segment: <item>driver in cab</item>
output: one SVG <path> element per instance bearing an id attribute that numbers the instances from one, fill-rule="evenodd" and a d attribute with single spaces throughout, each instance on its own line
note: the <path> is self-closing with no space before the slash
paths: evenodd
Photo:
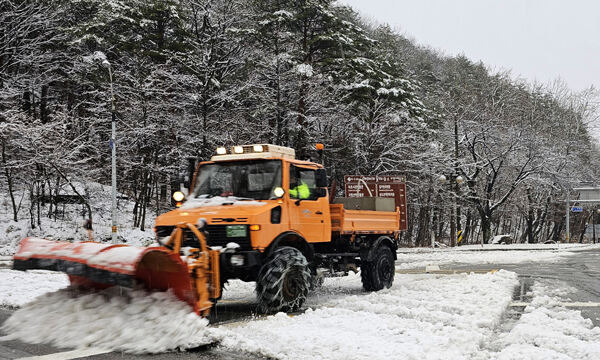
<path id="1" fill-rule="evenodd" d="M 289 193 L 291 198 L 299 199 L 304 200 L 309 199 L 311 194 L 310 189 L 307 183 L 294 177 L 290 179 L 290 188 Z"/>

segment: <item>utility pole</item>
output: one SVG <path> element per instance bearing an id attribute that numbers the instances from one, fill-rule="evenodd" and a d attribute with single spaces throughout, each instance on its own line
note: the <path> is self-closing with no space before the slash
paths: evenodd
<path id="1" fill-rule="evenodd" d="M 592 212 L 592 220 L 593 238 L 593 242 L 595 245 L 596 241 L 596 213 L 600 210 L 596 209 L 595 208 Z"/>
<path id="2" fill-rule="evenodd" d="M 432 249 L 435 249 L 435 230 L 434 221 L 433 204 L 433 200 L 432 203 L 430 211 L 430 215 L 431 233 L 431 245 Z"/>
<path id="3" fill-rule="evenodd" d="M 457 244 L 456 243 L 456 236 L 457 232 L 456 225 L 456 220 L 455 216 L 457 208 L 456 204 L 456 200 L 454 197 L 456 196 L 454 192 L 455 185 L 452 182 L 450 186 L 451 187 L 452 205 L 451 204 L 450 226 L 450 246 L 454 248 Z"/>
<path id="4" fill-rule="evenodd" d="M 570 242 L 570 190 L 567 189 L 566 209 L 566 232 L 565 236 L 566 240 L 566 244 Z"/>
<path id="5" fill-rule="evenodd" d="M 113 244 L 117 244 L 117 212 L 116 205 L 117 207 L 116 198 L 117 181 L 116 170 L 116 120 L 115 107 L 112 72 L 112 68 L 110 63 L 106 58 L 101 62 L 104 67 L 108 68 L 109 74 L 111 97 L 111 123 L 112 129 L 110 142 L 112 153 L 111 158 L 112 174 L 111 178 L 112 192 L 111 220 L 112 224 L 111 231 L 111 240 Z"/>

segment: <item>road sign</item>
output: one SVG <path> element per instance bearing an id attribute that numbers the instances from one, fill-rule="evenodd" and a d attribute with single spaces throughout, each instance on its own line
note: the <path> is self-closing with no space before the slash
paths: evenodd
<path id="1" fill-rule="evenodd" d="M 573 206 L 571 209 L 572 212 L 583 212 L 583 207 L 579 207 Z"/>
<path id="2" fill-rule="evenodd" d="M 344 177 L 345 187 L 345 196 L 354 198 L 371 197 L 375 197 L 394 198 L 395 202 L 395 206 L 400 208 L 401 216 L 400 226 L 401 230 L 406 230 L 407 226 L 406 201 L 406 190 L 405 177 L 394 175 L 373 176 L 353 175 L 347 175 Z"/>
<path id="3" fill-rule="evenodd" d="M 600 188 L 594 187 L 583 187 L 579 188 L 574 188 L 573 190 L 578 193 L 579 197 L 576 197 L 574 201 L 581 201 L 592 202 L 597 201 L 595 202 L 600 202 Z"/>

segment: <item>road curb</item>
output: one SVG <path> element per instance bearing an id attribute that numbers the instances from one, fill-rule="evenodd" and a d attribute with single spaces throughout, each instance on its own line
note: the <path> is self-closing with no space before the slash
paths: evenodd
<path id="1" fill-rule="evenodd" d="M 397 269 L 395 272 L 399 274 L 440 274 L 444 275 L 463 274 L 468 274 L 472 273 L 479 274 L 494 273 L 498 271 L 498 269 L 440 269 L 436 270 L 418 269 Z"/>
<path id="2" fill-rule="evenodd" d="M 415 254 L 442 253 L 465 252 L 473 252 L 508 251 L 552 251 L 557 252 L 570 251 L 574 251 L 595 250 L 600 248 L 594 247 L 555 247 L 553 248 L 508 248 L 504 249 L 500 248 L 494 248 L 488 249 L 484 248 L 465 249 L 451 248 L 447 249 L 447 248 L 433 250 L 413 251 L 406 251 L 398 250 L 397 253 L 400 254 Z"/>

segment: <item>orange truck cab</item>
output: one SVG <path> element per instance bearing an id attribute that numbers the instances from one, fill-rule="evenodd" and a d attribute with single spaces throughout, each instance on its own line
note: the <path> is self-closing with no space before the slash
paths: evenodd
<path id="1" fill-rule="evenodd" d="M 338 276 L 360 269 L 364 290 L 374 291 L 391 286 L 395 272 L 394 264 L 400 227 L 400 211 L 345 210 L 343 204 L 330 204 L 326 172 L 321 164 L 297 160 L 293 149 L 269 144 L 255 144 L 217 149 L 217 153 L 208 161 L 198 164 L 186 198 L 180 207 L 159 216 L 156 220 L 154 229 L 159 240 L 170 235 L 177 224 L 186 223 L 198 224 L 204 232 L 208 247 L 221 250 L 220 261 L 221 282 L 236 278 L 246 281 L 256 281 L 258 301 L 264 311 L 294 310 L 301 306 L 310 290 L 321 283 L 323 276 Z M 193 243 L 194 237 L 190 234 L 189 241 Z"/>

